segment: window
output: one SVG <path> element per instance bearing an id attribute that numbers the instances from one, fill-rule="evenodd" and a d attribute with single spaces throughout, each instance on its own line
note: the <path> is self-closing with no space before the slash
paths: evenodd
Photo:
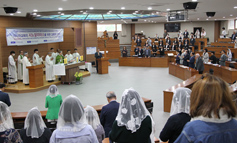
<path id="1" fill-rule="evenodd" d="M 234 24 L 235 20 L 229 20 L 228 23 L 228 29 L 234 29 Z"/>
<path id="2" fill-rule="evenodd" d="M 236 18 L 234 24 L 235 22 L 235 29 L 237 29 L 237 20 Z"/>
<path id="3" fill-rule="evenodd" d="M 97 32 L 105 32 L 103 31 L 107 30 L 107 32 L 122 31 L 122 25 L 120 24 L 98 24 L 97 27 Z"/>

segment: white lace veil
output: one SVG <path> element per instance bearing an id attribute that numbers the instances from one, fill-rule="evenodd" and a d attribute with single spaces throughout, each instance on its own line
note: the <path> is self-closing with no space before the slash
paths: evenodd
<path id="1" fill-rule="evenodd" d="M 173 98 L 172 100 L 171 107 L 170 116 L 175 115 L 173 114 L 181 113 L 181 112 L 189 114 L 190 110 L 190 100 L 191 90 L 187 88 L 185 88 L 179 87 L 181 88 L 177 88 L 174 92 Z"/>
<path id="2" fill-rule="evenodd" d="M 126 129 L 132 131 L 132 133 L 136 132 L 140 127 L 143 120 L 148 116 L 150 116 L 150 114 L 146 108 L 144 102 L 137 92 L 134 89 L 130 88 L 131 89 L 126 89 L 123 94 L 117 117 L 116 118 L 118 126 L 126 126 Z"/>
<path id="3" fill-rule="evenodd" d="M 4 102 L 0 101 L 0 132 L 2 132 L 12 128 L 14 128 L 13 122 L 10 110 L 9 108 Z"/>
<path id="4" fill-rule="evenodd" d="M 96 110 L 92 107 L 87 105 L 87 107 L 85 109 L 85 113 L 88 124 L 91 125 L 94 130 L 96 130 L 98 126 L 99 124 L 100 126 L 100 122 L 98 114 Z"/>
<path id="5" fill-rule="evenodd" d="M 40 112 L 37 107 L 32 108 L 30 111 L 29 111 L 25 120 L 24 129 L 26 129 L 26 136 L 29 137 L 34 138 L 38 138 L 42 136 L 46 127 L 46 126 L 43 120 Z"/>
<path id="6" fill-rule="evenodd" d="M 59 129 L 61 131 L 78 132 L 82 130 L 87 124 L 86 118 L 84 113 L 84 109 L 82 104 L 79 99 L 79 98 L 74 95 L 70 95 L 66 97 L 62 104 L 60 108 L 58 120 L 57 125 L 57 129 Z M 71 128 L 62 128 L 66 126 L 67 126 Z"/>
<path id="7" fill-rule="evenodd" d="M 48 96 L 48 95 L 52 98 L 56 97 L 59 93 L 58 89 L 56 85 L 51 85 L 48 89 L 46 96 Z"/>

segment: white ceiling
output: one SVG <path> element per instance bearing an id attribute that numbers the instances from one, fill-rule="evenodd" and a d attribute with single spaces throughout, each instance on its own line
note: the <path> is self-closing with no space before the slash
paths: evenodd
<path id="1" fill-rule="evenodd" d="M 183 4 L 181 3 L 188 2 L 192 0 L 1 0 L 0 7 L 9 6 L 18 7 L 20 12 L 13 15 L 16 16 L 20 16 L 25 17 L 27 13 L 31 13 L 35 8 L 39 12 L 52 11 L 58 11 L 58 8 L 63 8 L 63 10 L 89 9 L 89 7 L 94 7 L 94 9 L 120 10 L 121 7 L 125 7 L 127 11 L 128 10 L 147 10 L 148 7 L 152 7 L 152 10 L 166 11 L 166 9 L 177 10 L 183 9 Z M 201 21 L 208 19 L 205 12 L 216 12 L 216 16 L 208 20 L 218 20 L 235 19 L 237 16 L 237 9 L 234 9 L 234 6 L 237 6 L 237 0 L 197 0 L 198 5 L 195 11 L 189 11 L 189 21 L 198 21 L 197 18 Z M 166 22 L 166 17 L 161 17 L 159 18 L 148 19 L 146 22 L 149 20 L 155 22 Z M 5 16 L 10 14 L 5 14 L 3 8 L 0 9 L 0 14 Z M 112 22 L 121 23 L 121 21 L 110 21 Z M 144 22 L 144 20 L 140 20 L 137 22 Z M 131 19 L 126 22 L 131 22 Z M 232 14 L 234 16 L 229 16 Z M 106 22 L 109 23 L 111 22 Z"/>

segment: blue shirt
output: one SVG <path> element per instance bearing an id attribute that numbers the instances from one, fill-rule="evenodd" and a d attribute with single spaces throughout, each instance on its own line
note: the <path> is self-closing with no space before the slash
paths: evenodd
<path id="1" fill-rule="evenodd" d="M 176 139 L 175 143 L 236 143 L 237 141 L 237 122 L 235 119 L 231 119 L 230 121 L 223 123 L 218 123 L 206 122 L 199 120 L 197 120 L 187 123 L 184 128 L 180 136 Z"/>

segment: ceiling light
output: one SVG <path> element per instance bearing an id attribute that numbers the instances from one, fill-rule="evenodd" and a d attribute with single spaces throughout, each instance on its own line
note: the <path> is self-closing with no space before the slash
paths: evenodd
<path id="1" fill-rule="evenodd" d="M 92 10 L 95 8 L 93 7 L 88 8 Z"/>
<path id="2" fill-rule="evenodd" d="M 109 11 L 110 14 L 112 11 Z"/>
<path id="3" fill-rule="evenodd" d="M 234 6 L 235 9 L 237 9 L 237 6 Z"/>
<path id="4" fill-rule="evenodd" d="M 42 15 L 37 15 L 37 17 L 41 16 Z"/>
<path id="5" fill-rule="evenodd" d="M 68 0 L 61 0 L 65 2 L 66 1 Z"/>
<path id="6" fill-rule="evenodd" d="M 58 10 L 63 10 L 63 8 L 58 8 Z"/>
<path id="7" fill-rule="evenodd" d="M 210 20 L 208 18 L 205 20 Z"/>
<path id="8" fill-rule="evenodd" d="M 230 16 L 233 16 L 231 13 Z"/>
<path id="9" fill-rule="evenodd" d="M 107 12 L 107 14 L 112 14 L 109 12 Z"/>
<path id="10" fill-rule="evenodd" d="M 84 11 L 79 11 L 82 12 Z"/>
<path id="11" fill-rule="evenodd" d="M 148 10 L 152 10 L 152 7 L 148 7 Z"/>
<path id="12" fill-rule="evenodd" d="M 138 13 L 138 11 L 135 11 L 135 13 Z"/>
<path id="13" fill-rule="evenodd" d="M 10 15 L 12 16 L 15 15 L 11 13 Z"/>
<path id="14" fill-rule="evenodd" d="M 225 18 L 224 16 L 223 18 Z"/>
<path id="15" fill-rule="evenodd" d="M 182 12 L 178 11 L 180 12 L 176 12 L 180 14 Z"/>
<path id="16" fill-rule="evenodd" d="M 159 14 L 159 12 L 156 12 L 156 14 Z"/>
<path id="17" fill-rule="evenodd" d="M 192 2 L 197 2 L 197 0 L 192 0 Z"/>
<path id="18" fill-rule="evenodd" d="M 138 14 L 134 12 L 133 14 Z"/>
<path id="19" fill-rule="evenodd" d="M 37 13 L 33 13 L 33 15 L 37 15 Z"/>
<path id="20" fill-rule="evenodd" d="M 61 15 L 64 15 L 64 13 L 61 13 Z"/>
<path id="21" fill-rule="evenodd" d="M 83 12 L 83 14 L 88 14 L 85 12 Z"/>
<path id="22" fill-rule="evenodd" d="M 153 20 L 152 22 L 154 22 Z"/>
<path id="23" fill-rule="evenodd" d="M 121 9 L 125 9 L 125 7 L 121 7 Z"/>
<path id="24" fill-rule="evenodd" d="M 16 12 L 20 14 L 21 12 L 22 11 L 18 11 Z"/>
<path id="25" fill-rule="evenodd" d="M 61 12 L 58 12 L 59 15 Z"/>
<path id="26" fill-rule="evenodd" d="M 38 12 L 38 10 L 36 9 L 32 10 L 35 12 Z"/>
<path id="27" fill-rule="evenodd" d="M 197 20 L 200 20 L 200 18 L 197 18 Z"/>
<path id="28" fill-rule="evenodd" d="M 148 20 L 143 20 L 146 22 Z"/>
<path id="29" fill-rule="evenodd" d="M 216 18 L 215 20 L 217 20 Z"/>
<path id="30" fill-rule="evenodd" d="M 170 11 L 169 7 L 168 9 L 165 10 Z"/>

